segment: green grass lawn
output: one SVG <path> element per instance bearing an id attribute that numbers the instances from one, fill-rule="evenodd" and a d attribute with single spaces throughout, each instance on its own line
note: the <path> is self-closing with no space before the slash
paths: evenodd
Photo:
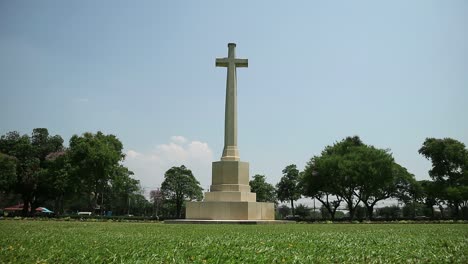
<path id="1" fill-rule="evenodd" d="M 388 262 L 393 263 L 415 262 L 450 263 L 468 263 L 468 225 L 464 224 L 290 224 L 268 225 L 175 225 L 155 223 L 81 222 L 2 220 L 0 224 L 0 263 L 192 263 L 344 263 Z"/>

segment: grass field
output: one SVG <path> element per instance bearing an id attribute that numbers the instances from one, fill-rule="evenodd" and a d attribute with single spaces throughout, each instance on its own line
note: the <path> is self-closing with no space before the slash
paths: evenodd
<path id="1" fill-rule="evenodd" d="M 411 263 L 468 263 L 468 225 L 464 224 L 291 224 L 269 225 L 174 225 L 154 223 L 80 222 L 5 220 L 0 222 L 0 263 L 201 263 L 366 263 L 370 262 Z"/>

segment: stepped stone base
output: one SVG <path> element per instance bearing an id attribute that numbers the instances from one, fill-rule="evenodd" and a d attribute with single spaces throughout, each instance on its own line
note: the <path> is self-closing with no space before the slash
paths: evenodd
<path id="1" fill-rule="evenodd" d="M 274 207 L 273 203 L 254 202 L 242 201 L 205 201 L 201 202 L 188 202 L 186 205 L 186 219 L 195 220 L 274 220 Z"/>
<path id="2" fill-rule="evenodd" d="M 256 194 L 251 192 L 249 184 L 249 163 L 236 160 L 226 160 L 217 161 L 212 163 L 212 184 L 210 188 L 210 192 L 206 192 L 204 201 L 200 202 L 188 202 L 186 205 L 186 221 L 206 220 L 227 221 L 241 221 L 274 220 L 275 215 L 273 203 L 256 202 Z"/>
<path id="3" fill-rule="evenodd" d="M 166 224 L 232 224 L 249 225 L 280 224 L 292 224 L 296 223 L 295 221 L 281 220 L 203 220 L 181 219 L 177 219 L 175 220 L 164 220 L 165 225 Z"/>

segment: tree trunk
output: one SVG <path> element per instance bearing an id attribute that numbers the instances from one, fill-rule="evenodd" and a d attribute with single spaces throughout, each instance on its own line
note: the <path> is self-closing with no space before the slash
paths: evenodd
<path id="1" fill-rule="evenodd" d="M 454 201 L 454 210 L 453 217 L 456 219 L 460 218 L 458 217 L 459 215 L 459 203 L 458 201 Z"/>
<path id="2" fill-rule="evenodd" d="M 334 211 L 328 199 L 328 195 L 326 195 L 326 199 L 325 201 L 319 198 L 320 197 L 315 197 L 322 205 L 322 206 L 326 208 L 326 210 L 329 212 L 332 222 L 335 218 L 336 207 Z M 322 217 L 323 219 L 323 214 Z M 314 211 L 315 213 L 315 210 Z"/>
<path id="3" fill-rule="evenodd" d="M 335 219 L 336 208 L 332 209 L 332 206 L 329 204 L 325 205 L 324 205 L 327 210 L 330 214 L 331 220 L 334 221 Z"/>
<path id="4" fill-rule="evenodd" d="M 61 215 L 64 214 L 64 194 L 63 192 L 60 196 L 59 211 L 59 212 Z"/>
<path id="5" fill-rule="evenodd" d="M 365 203 L 367 210 L 367 216 L 368 220 L 373 220 L 373 215 L 374 205 L 368 205 Z"/>
<path id="6" fill-rule="evenodd" d="M 442 205 L 439 205 L 439 209 L 441 213 L 441 218 L 444 219 L 445 218 L 444 209 Z"/>
<path id="7" fill-rule="evenodd" d="M 60 215 L 63 214 L 63 194 L 60 194 L 56 197 L 54 205 L 54 209 L 53 209 L 56 215 Z"/>
<path id="8" fill-rule="evenodd" d="M 88 210 L 94 213 L 95 204 L 94 201 L 94 194 L 92 193 L 87 193 L 88 197 Z"/>
<path id="9" fill-rule="evenodd" d="M 367 199 L 365 203 L 361 198 L 361 200 L 365 206 L 367 210 L 367 219 L 369 220 L 373 220 L 373 217 L 374 207 L 377 202 L 381 200 L 372 200 L 374 201 L 369 204 L 368 204 Z"/>
<path id="10" fill-rule="evenodd" d="M 335 217 L 336 209 L 334 210 L 330 210 L 329 213 L 330 211 L 331 221 L 333 221 L 335 220 Z"/>
<path id="11" fill-rule="evenodd" d="M 293 200 L 289 200 L 291 201 L 291 204 L 292 214 L 294 218 L 295 216 L 294 201 Z"/>
<path id="12" fill-rule="evenodd" d="M 36 199 L 35 198 L 33 202 L 31 202 L 30 213 L 31 216 L 34 216 L 36 212 L 36 210 L 39 206 L 40 205 L 38 200 Z"/>
<path id="13" fill-rule="evenodd" d="M 177 218 L 181 218 L 181 214 L 182 202 L 184 201 L 177 201 L 176 204 L 176 216 Z"/>
<path id="14" fill-rule="evenodd" d="M 29 212 L 30 202 L 30 197 L 24 197 L 23 200 L 23 204 L 22 215 L 23 217 L 27 217 Z"/>
<path id="15" fill-rule="evenodd" d="M 58 213 L 59 203 L 59 199 L 57 196 L 54 200 L 53 212 L 54 211 L 57 215 Z"/>
<path id="16" fill-rule="evenodd" d="M 350 221 L 353 221 L 355 212 L 353 205 L 353 203 L 351 200 L 348 204 L 348 208 L 350 216 Z"/>

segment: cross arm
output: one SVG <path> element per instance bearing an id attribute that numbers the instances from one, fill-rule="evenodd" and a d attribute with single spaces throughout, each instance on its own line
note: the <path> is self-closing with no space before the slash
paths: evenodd
<path id="1" fill-rule="evenodd" d="M 248 67 L 248 59 L 241 59 L 223 58 L 217 58 L 216 61 L 216 67 L 228 67 L 229 63 L 233 62 L 236 68 L 237 67 Z"/>
<path id="2" fill-rule="evenodd" d="M 248 67 L 248 59 L 235 59 L 234 64 L 235 62 L 236 67 Z"/>
<path id="3" fill-rule="evenodd" d="M 228 58 L 217 58 L 216 61 L 216 67 L 228 67 L 229 63 L 229 62 Z"/>

